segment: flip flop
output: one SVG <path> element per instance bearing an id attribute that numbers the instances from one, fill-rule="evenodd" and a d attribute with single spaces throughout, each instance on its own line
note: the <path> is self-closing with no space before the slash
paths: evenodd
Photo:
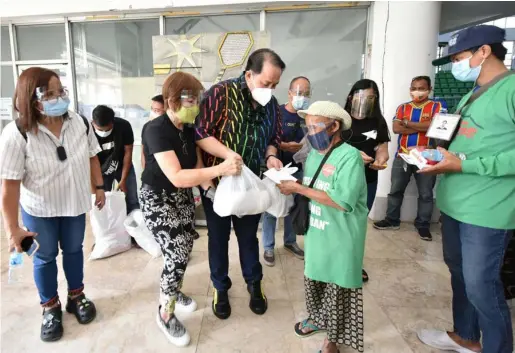
<path id="1" fill-rule="evenodd" d="M 315 334 L 320 333 L 326 331 L 324 330 L 319 328 L 315 325 L 308 322 L 309 318 L 297 323 L 294 325 L 295 333 L 297 336 L 302 338 L 309 337 Z M 311 329 L 312 331 L 307 332 L 307 333 L 302 331 L 302 329 L 306 328 L 306 327 Z"/>

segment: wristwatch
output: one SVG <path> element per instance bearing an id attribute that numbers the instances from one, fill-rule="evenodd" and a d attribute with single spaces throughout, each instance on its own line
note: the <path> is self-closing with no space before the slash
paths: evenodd
<path id="1" fill-rule="evenodd" d="M 403 120 L 403 125 L 406 127 L 408 127 L 408 120 Z"/>
<path id="2" fill-rule="evenodd" d="M 103 184 L 101 185 L 96 186 L 96 190 L 105 190 L 105 186 Z"/>

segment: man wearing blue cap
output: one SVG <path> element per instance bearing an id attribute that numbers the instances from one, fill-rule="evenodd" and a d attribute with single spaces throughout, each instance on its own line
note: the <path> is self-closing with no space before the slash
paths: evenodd
<path id="1" fill-rule="evenodd" d="M 507 51 L 502 44 L 506 32 L 498 27 L 482 25 L 465 29 L 451 38 L 447 56 L 433 62 L 433 66 L 452 62 L 452 73 L 457 80 L 476 83 L 476 87 L 460 101 L 457 110 L 461 116 L 460 124 L 456 128 L 447 150 L 440 147 L 443 159 L 439 164 L 422 169 L 421 173 L 443 174 L 437 190 L 437 205 L 442 213 L 442 236 L 444 259 L 450 271 L 453 294 L 452 304 L 454 327 L 453 332 L 426 330 L 418 332 L 419 339 L 426 344 L 438 349 L 463 353 L 483 352 L 488 353 L 513 353 L 512 324 L 501 281 L 500 272 L 505 251 L 515 224 L 515 75 L 508 71 L 503 62 Z"/>

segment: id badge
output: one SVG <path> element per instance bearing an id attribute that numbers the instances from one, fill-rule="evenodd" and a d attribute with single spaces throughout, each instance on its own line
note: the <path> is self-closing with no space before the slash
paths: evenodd
<path id="1" fill-rule="evenodd" d="M 450 141 L 455 131 L 459 126 L 461 115 L 457 114 L 453 114 L 437 113 L 434 117 L 428 130 L 426 134 L 427 137 L 440 140 Z"/>

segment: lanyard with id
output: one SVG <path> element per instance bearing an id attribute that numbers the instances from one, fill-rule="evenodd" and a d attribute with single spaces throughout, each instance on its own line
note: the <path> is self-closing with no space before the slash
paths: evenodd
<path id="1" fill-rule="evenodd" d="M 447 149 L 452 141 L 457 135 L 462 118 L 461 113 L 465 107 L 469 106 L 491 87 L 506 77 L 515 74 L 512 70 L 499 75 L 485 85 L 481 87 L 476 91 L 472 93 L 462 106 L 453 114 L 440 113 L 436 113 L 426 134 L 426 136 L 436 140 L 436 145 Z"/>

